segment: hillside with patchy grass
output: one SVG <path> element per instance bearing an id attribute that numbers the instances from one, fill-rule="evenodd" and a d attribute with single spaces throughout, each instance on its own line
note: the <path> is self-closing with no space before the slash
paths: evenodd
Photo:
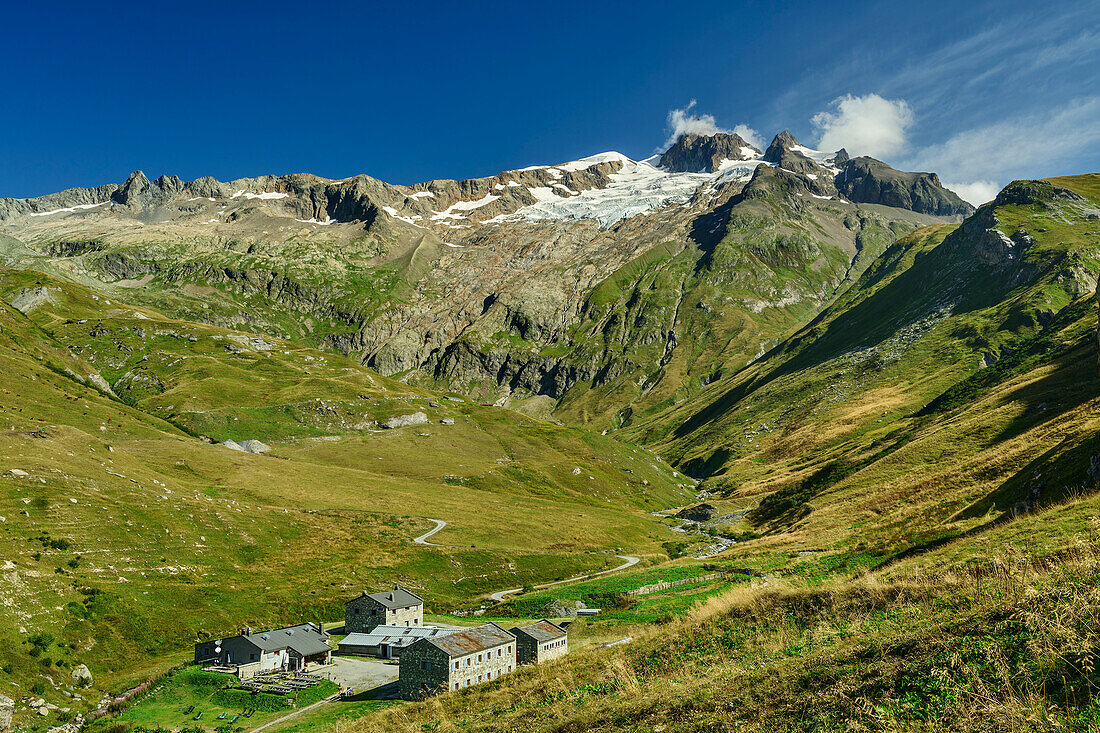
<path id="1" fill-rule="evenodd" d="M 858 281 L 810 324 L 745 370 L 626 434 L 655 442 L 665 455 L 702 479 L 714 517 L 704 525 L 741 540 L 707 566 L 749 576 L 672 615 L 629 621 L 629 609 L 583 623 L 634 637 L 631 644 L 585 651 L 490 684 L 370 715 L 357 729 L 468 731 L 952 730 L 1095 730 L 1100 721 L 1096 692 L 1099 477 L 1096 274 L 1100 269 L 1100 174 L 1015 184 L 964 224 L 923 229 L 886 250 Z M 559 595 L 615 602 L 613 581 Z M 545 593 L 510 600 L 517 613 L 543 607 Z"/>
<path id="2" fill-rule="evenodd" d="M 490 591 L 559 579 L 620 564 L 616 553 L 661 557 L 668 530 L 645 513 L 690 498 L 685 479 L 644 449 L 492 407 L 402 385 L 344 358 L 279 340 L 166 317 L 151 309 L 122 303 L 42 273 L 7 271 L 2 276 L 0 404 L 0 552 L 3 562 L 1 678 L 10 691 L 81 711 L 182 657 L 196 638 L 228 633 L 236 628 L 341 617 L 343 601 L 363 590 L 399 582 L 422 593 L 436 612 L 470 604 Z M 216 444 L 222 440 L 263 440 L 272 450 L 253 455 Z M 92 669 L 94 689 L 81 691 L 68 675 L 80 663 Z M 384 430 L 376 423 L 421 411 L 425 422 Z M 449 523 L 427 546 L 411 540 L 433 526 L 432 518 Z M 41 719 L 20 707 L 16 716 L 26 725 L 48 725 L 57 718 Z"/>

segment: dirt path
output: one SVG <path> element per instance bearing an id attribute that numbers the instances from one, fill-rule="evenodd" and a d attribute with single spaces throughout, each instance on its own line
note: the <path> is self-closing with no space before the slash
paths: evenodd
<path id="1" fill-rule="evenodd" d="M 631 556 L 616 556 L 626 561 L 622 565 L 606 570 L 579 576 L 573 578 L 541 584 L 533 586 L 533 590 L 539 590 L 562 584 L 576 582 L 619 571 L 630 567 L 640 562 L 640 558 Z M 517 593 L 523 588 L 515 588 L 496 592 L 490 595 L 491 599 L 498 602 L 503 602 L 507 596 Z"/>
<path id="2" fill-rule="evenodd" d="M 250 733 L 256 733 L 270 727 L 278 724 L 312 709 L 330 702 L 337 697 L 334 695 L 302 708 L 294 711 L 284 716 L 271 721 L 251 730 Z"/>
<path id="3" fill-rule="evenodd" d="M 445 547 L 447 546 L 427 541 L 427 539 L 447 526 L 447 522 L 442 520 L 434 519 L 428 519 L 436 524 L 436 527 L 430 530 L 421 536 L 417 537 L 412 541 L 415 543 L 431 546 Z"/>

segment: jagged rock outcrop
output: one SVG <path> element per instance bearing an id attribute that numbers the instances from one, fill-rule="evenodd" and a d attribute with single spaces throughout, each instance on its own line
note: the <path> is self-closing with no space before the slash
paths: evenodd
<path id="1" fill-rule="evenodd" d="M 835 180 L 837 189 L 854 202 L 879 204 L 907 209 L 921 213 L 939 216 L 970 216 L 975 208 L 944 187 L 935 173 L 919 173 L 899 171 L 880 161 L 866 156 L 862 156 L 847 161 Z"/>
<path id="2" fill-rule="evenodd" d="M 817 175 L 822 172 L 821 167 L 812 159 L 800 150 L 803 146 L 797 141 L 789 131 L 783 131 L 775 136 L 763 156 L 763 160 L 774 164 L 783 169 L 800 173 Z"/>
<path id="3" fill-rule="evenodd" d="M 11 730 L 13 717 L 15 708 L 15 703 L 13 699 L 1 694 L 0 695 L 0 733 L 6 733 Z"/>
<path id="4" fill-rule="evenodd" d="M 675 142 L 660 158 L 660 167 L 673 172 L 715 172 L 724 160 L 748 160 L 758 156 L 760 152 L 737 134 L 717 133 L 712 135 L 685 134 L 680 136 Z"/>

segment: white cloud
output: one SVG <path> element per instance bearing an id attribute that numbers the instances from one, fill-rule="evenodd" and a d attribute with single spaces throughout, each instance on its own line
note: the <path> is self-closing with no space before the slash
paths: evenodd
<path id="1" fill-rule="evenodd" d="M 832 104 L 836 111 L 823 111 L 815 114 L 811 120 L 818 133 L 817 149 L 830 152 L 844 148 L 853 156 L 864 155 L 880 158 L 904 151 L 907 140 L 906 133 L 915 118 L 907 102 L 903 100 L 888 100 L 876 94 L 869 94 L 864 96 L 846 95 L 835 100 Z"/>
<path id="2" fill-rule="evenodd" d="M 705 114 L 694 115 L 693 111 L 696 106 L 696 100 L 692 99 L 688 105 L 683 108 L 670 110 L 667 116 L 666 126 L 670 134 L 664 144 L 664 148 L 671 147 L 680 136 L 687 134 L 710 135 L 720 132 L 730 132 L 719 127 L 713 115 Z"/>
<path id="3" fill-rule="evenodd" d="M 764 140 L 758 131 L 744 124 L 739 124 L 731 130 L 722 127 L 718 125 L 714 116 L 709 114 L 696 114 L 694 110 L 697 104 L 697 100 L 693 99 L 683 108 L 670 110 L 667 116 L 666 125 L 668 136 L 663 146 L 658 152 L 665 150 L 672 146 L 680 136 L 687 134 L 694 134 L 707 136 L 719 133 L 734 133 L 739 135 L 748 143 L 759 149 L 764 150 Z"/>
<path id="4" fill-rule="evenodd" d="M 1065 164 L 1072 164 L 1100 142 L 1100 126 L 1095 123 L 1100 114 L 1100 95 L 1074 100 L 1060 108 L 1046 109 L 1039 113 L 1019 115 L 957 133 L 942 143 L 929 146 L 917 152 L 907 163 L 912 168 L 935 171 L 948 180 L 1003 180 L 1014 176 L 1041 177 L 1053 174 Z"/>
<path id="5" fill-rule="evenodd" d="M 744 124 L 738 124 L 733 128 L 733 132 L 739 136 L 751 145 L 763 151 L 765 147 L 764 139 L 758 131 Z"/>
<path id="6" fill-rule="evenodd" d="M 1002 187 L 992 180 L 981 180 L 970 183 L 955 183 L 943 182 L 944 186 L 957 194 L 965 201 L 975 206 L 979 206 L 994 199 Z"/>

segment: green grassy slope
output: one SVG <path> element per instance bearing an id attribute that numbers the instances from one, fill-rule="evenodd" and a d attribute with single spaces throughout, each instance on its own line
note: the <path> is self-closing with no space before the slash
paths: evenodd
<path id="1" fill-rule="evenodd" d="M 627 433 L 636 439 L 658 442 L 667 455 L 690 472 L 711 476 L 707 485 L 738 507 L 752 510 L 742 522 L 770 535 L 760 546 L 790 543 L 807 550 L 843 551 L 855 557 L 868 549 L 881 560 L 966 532 L 998 517 L 1037 490 L 1043 501 L 1057 501 L 1075 488 L 1096 483 L 1087 472 L 1095 450 L 1089 406 L 1095 395 L 1095 274 L 1100 268 L 1100 229 L 1089 216 L 1096 201 L 1073 198 L 1035 183 L 1016 183 L 963 226 L 924 229 L 893 246 L 869 268 L 860 281 L 804 329 L 755 364 L 709 390 L 708 396 L 678 405 L 661 418 Z M 1060 182 L 1089 195 L 1095 175 Z M 1017 237 L 1010 247 L 991 228 Z"/>
<path id="2" fill-rule="evenodd" d="M 1100 724 L 1096 654 L 1100 433 L 1096 285 L 1100 260 L 1100 174 L 1041 183 L 1017 181 L 967 223 L 920 230 L 887 250 L 832 306 L 758 362 L 661 415 L 623 431 L 635 439 L 653 440 L 668 459 L 702 476 L 728 532 L 755 532 L 714 562 L 766 576 L 710 598 L 681 618 L 620 628 L 634 644 L 583 652 L 510 678 L 364 718 L 357 729 L 595 731 L 1053 730 L 1092 731 Z"/>
<path id="3" fill-rule="evenodd" d="M 45 699 L 81 709 L 63 696 L 70 666 L 89 664 L 99 690 L 116 691 L 183 654 L 197 636 L 226 633 L 245 623 L 254 626 L 340 616 L 343 600 L 367 588 L 400 582 L 421 592 L 433 610 L 447 610 L 488 592 L 614 566 L 621 551 L 658 558 L 667 531 L 645 512 L 684 501 L 686 480 L 641 448 L 494 408 L 458 402 L 389 380 L 339 357 L 268 338 L 273 348 L 256 349 L 250 335 L 166 318 L 153 310 L 126 305 L 41 273 L 7 271 L 0 280 L 5 299 L 28 309 L 28 317 L 3 303 L 0 327 L 0 556 L 6 583 L 0 594 L 0 681 L 20 697 L 43 685 Z M 214 438 L 262 439 L 274 448 L 270 455 L 245 454 L 202 441 L 199 431 Z M 431 423 L 387 431 L 374 429 L 373 420 L 419 410 L 429 413 Z M 410 539 L 432 527 L 429 517 L 449 522 L 432 540 L 446 547 L 414 545 Z M 42 290 L 48 298 L 31 308 L 26 297 Z M 95 374 L 121 398 L 114 398 L 92 382 Z M 19 720 L 38 726 L 57 721 L 26 716 Z"/>

